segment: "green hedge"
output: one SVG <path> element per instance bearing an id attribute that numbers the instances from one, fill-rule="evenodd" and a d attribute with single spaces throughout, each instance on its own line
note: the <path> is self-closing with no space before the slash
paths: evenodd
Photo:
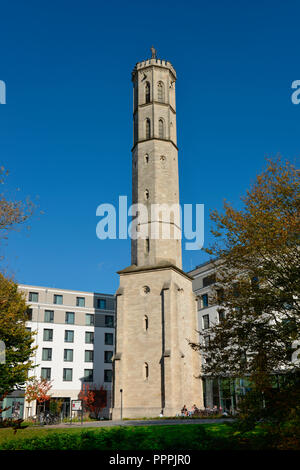
<path id="1" fill-rule="evenodd" d="M 278 435 L 261 428 L 247 433 L 236 431 L 234 426 L 227 424 L 192 424 L 188 425 L 131 426 L 87 429 L 78 429 L 42 430 L 38 433 L 30 430 L 20 431 L 13 437 L 8 435 L 0 444 L 0 450 L 126 450 L 249 450 L 285 448 L 285 437 L 280 437 L 282 443 L 278 443 Z M 289 449 L 299 449 L 299 439 L 289 444 Z"/>

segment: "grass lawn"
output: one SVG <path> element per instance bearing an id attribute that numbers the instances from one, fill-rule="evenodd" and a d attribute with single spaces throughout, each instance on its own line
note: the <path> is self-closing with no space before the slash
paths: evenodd
<path id="1" fill-rule="evenodd" d="M 103 450 L 170 450 L 174 449 L 190 450 L 247 449 L 252 448 L 250 441 L 262 433 L 258 430 L 253 432 L 246 438 L 235 431 L 229 423 L 210 423 L 208 424 L 184 424 L 152 426 L 121 426 L 98 428 L 49 429 L 28 427 L 27 429 L 19 430 L 15 435 L 12 429 L 0 429 L 0 449 L 31 450 L 51 449 L 66 450 L 90 450 L 94 449 Z"/>

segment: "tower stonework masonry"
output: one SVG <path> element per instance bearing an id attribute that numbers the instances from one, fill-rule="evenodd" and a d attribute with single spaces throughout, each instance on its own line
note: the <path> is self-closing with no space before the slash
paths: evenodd
<path id="1" fill-rule="evenodd" d="M 116 346 L 114 358 L 113 419 L 147 417 L 157 417 L 163 409 L 164 416 L 175 416 L 185 404 L 190 409 L 194 403 L 202 407 L 202 395 L 201 382 L 198 377 L 200 372 L 200 356 L 188 345 L 188 340 L 197 341 L 196 299 L 192 289 L 192 278 L 182 271 L 180 221 L 173 210 L 156 212 L 151 209 L 158 204 L 168 207 L 179 207 L 178 159 L 176 127 L 176 114 L 175 91 L 176 73 L 170 62 L 156 58 L 156 51 L 152 48 L 152 58 L 136 64 L 132 73 L 133 89 L 133 111 L 132 196 L 133 204 L 143 203 L 148 210 L 147 218 L 139 218 L 137 231 L 146 235 L 132 240 L 131 251 L 131 266 L 119 272 L 120 276 L 120 286 L 116 294 L 117 303 Z M 163 235 L 164 230 L 169 234 L 169 238 Z"/>

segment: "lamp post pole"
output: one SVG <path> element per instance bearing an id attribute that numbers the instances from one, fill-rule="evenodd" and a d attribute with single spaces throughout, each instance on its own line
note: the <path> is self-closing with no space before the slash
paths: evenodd
<path id="1" fill-rule="evenodd" d="M 123 404 L 122 395 L 123 389 L 120 389 L 121 407 L 120 405 L 120 418 L 122 421 L 123 411 Z"/>

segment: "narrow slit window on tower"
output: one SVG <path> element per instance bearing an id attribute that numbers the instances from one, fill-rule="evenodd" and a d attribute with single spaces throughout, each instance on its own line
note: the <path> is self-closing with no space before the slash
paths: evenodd
<path id="1" fill-rule="evenodd" d="M 147 117 L 145 125 L 146 129 L 145 128 L 146 139 L 150 139 L 151 127 L 150 119 L 148 118 Z"/>
<path id="2" fill-rule="evenodd" d="M 164 86 L 162 82 L 160 82 L 162 81 L 158 82 L 157 89 L 157 93 L 158 101 L 160 102 L 164 102 Z"/>
<path id="3" fill-rule="evenodd" d="M 147 254 L 150 252 L 150 239 L 147 237 L 145 240 L 145 250 Z"/>
<path id="4" fill-rule="evenodd" d="M 148 317 L 146 314 L 144 317 L 144 330 L 147 331 L 148 329 L 149 324 Z"/>
<path id="5" fill-rule="evenodd" d="M 164 137 L 164 123 L 162 119 L 159 119 L 159 138 L 163 139 Z"/>
<path id="6" fill-rule="evenodd" d="M 148 363 L 144 363 L 144 380 L 147 380 L 149 376 L 149 368 Z"/>
<path id="7" fill-rule="evenodd" d="M 145 86 L 145 102 L 148 103 L 150 102 L 150 84 L 148 81 Z"/>
<path id="8" fill-rule="evenodd" d="M 145 191 L 145 199 L 148 200 L 149 198 L 149 191 L 147 188 Z"/>

